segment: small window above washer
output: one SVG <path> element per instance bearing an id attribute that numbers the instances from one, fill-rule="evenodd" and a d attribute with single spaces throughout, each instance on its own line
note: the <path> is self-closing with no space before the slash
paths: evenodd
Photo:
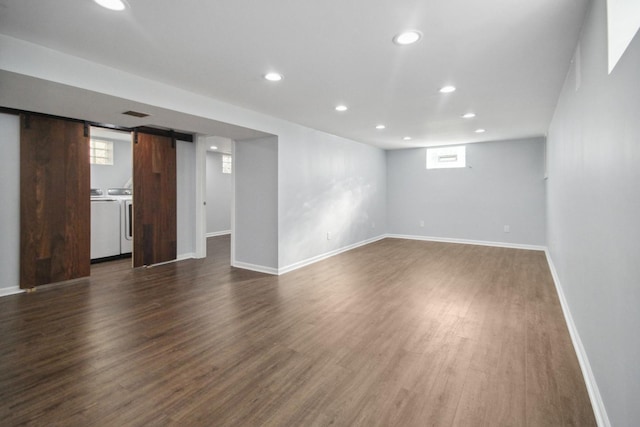
<path id="1" fill-rule="evenodd" d="M 429 169 L 458 168 L 462 168 L 466 167 L 466 146 L 449 146 L 445 147 L 427 148 L 426 153 L 426 168 Z"/>
<path id="2" fill-rule="evenodd" d="M 111 141 L 96 139 L 90 139 L 90 164 L 103 165 L 114 165 L 114 155 L 113 142 Z"/>

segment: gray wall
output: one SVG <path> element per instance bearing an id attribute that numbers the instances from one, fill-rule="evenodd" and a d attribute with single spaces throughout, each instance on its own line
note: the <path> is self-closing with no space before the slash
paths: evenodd
<path id="1" fill-rule="evenodd" d="M 91 164 L 90 170 L 91 180 L 91 188 L 102 188 L 106 193 L 106 189 L 113 188 L 123 187 L 126 182 L 132 177 L 133 166 L 132 155 L 132 145 L 131 141 L 125 141 L 100 137 L 100 139 L 109 140 L 113 142 L 114 146 L 114 165 L 99 165 Z"/>
<path id="2" fill-rule="evenodd" d="M 548 246 L 575 324 L 585 350 L 612 425 L 619 426 L 640 425 L 640 309 L 640 34 L 636 36 L 611 74 L 607 75 L 606 3 L 600 0 L 592 3 L 592 9 L 585 22 L 580 44 L 580 61 L 574 62 L 560 97 L 548 136 Z M 575 63 L 582 65 L 576 70 Z"/>
<path id="3" fill-rule="evenodd" d="M 545 245 L 544 139 L 534 139 L 466 144 L 467 168 L 426 170 L 426 148 L 387 151 L 388 196 L 388 233 L 395 234 L 532 245 Z M 504 233 L 504 225 L 510 225 L 510 233 Z M 420 221 L 424 221 L 424 227 L 420 227 Z"/>
<path id="4" fill-rule="evenodd" d="M 278 263 L 278 137 L 269 137 L 247 141 L 237 141 L 235 147 L 234 165 L 235 183 L 235 261 L 269 269 L 277 269 Z"/>
<path id="5" fill-rule="evenodd" d="M 279 263 L 281 270 L 295 264 L 363 241 L 385 233 L 386 225 L 386 168 L 384 151 L 379 149 L 320 132 L 308 129 L 301 131 L 297 138 L 279 142 L 279 168 L 280 246 Z M 327 232 L 331 235 L 331 240 L 327 240 Z"/>
<path id="6" fill-rule="evenodd" d="M 207 225 L 206 229 L 207 233 L 213 233 L 227 231 L 231 230 L 231 208 L 233 185 L 232 178 L 232 174 L 222 174 L 222 154 L 215 152 L 207 152 L 206 167 L 206 215 Z"/>
<path id="7" fill-rule="evenodd" d="M 20 221 L 20 121 L 18 116 L 0 113 L 0 145 L 2 152 L 0 159 L 0 183 L 2 183 L 2 208 L 0 208 L 0 254 L 0 296 L 5 288 L 15 288 L 19 286 Z"/>

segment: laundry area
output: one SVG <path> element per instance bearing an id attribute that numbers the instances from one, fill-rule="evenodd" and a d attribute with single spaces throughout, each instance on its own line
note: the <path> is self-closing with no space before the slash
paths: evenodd
<path id="1" fill-rule="evenodd" d="M 127 257 L 131 257 L 133 245 L 133 223 L 132 136 L 130 132 L 116 131 L 103 128 L 91 127 L 90 132 L 91 218 L 91 263 L 107 261 Z"/>

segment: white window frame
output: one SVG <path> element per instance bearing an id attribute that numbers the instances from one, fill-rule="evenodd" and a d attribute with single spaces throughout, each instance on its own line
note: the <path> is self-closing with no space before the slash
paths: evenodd
<path id="1" fill-rule="evenodd" d="M 640 29 L 640 3 L 636 0 L 607 0 L 607 32 L 608 54 L 608 72 L 611 73 L 635 36 Z"/>
<path id="2" fill-rule="evenodd" d="M 223 154 L 222 157 L 222 173 L 225 174 L 231 174 L 232 172 L 232 157 L 231 155 Z"/>
<path id="3" fill-rule="evenodd" d="M 466 167 L 466 146 L 462 145 L 458 146 L 454 146 L 434 147 L 426 149 L 426 169 L 464 168 Z"/>
<path id="4" fill-rule="evenodd" d="M 101 165 L 114 165 L 114 145 L 112 141 L 100 139 L 90 139 L 90 146 L 89 150 L 90 164 Z"/>

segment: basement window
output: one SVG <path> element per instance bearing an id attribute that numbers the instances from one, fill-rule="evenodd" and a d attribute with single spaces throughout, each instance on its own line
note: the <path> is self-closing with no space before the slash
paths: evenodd
<path id="1" fill-rule="evenodd" d="M 640 28 L 640 3 L 636 0 L 607 0 L 607 21 L 608 63 L 608 70 L 610 74 L 622 56 Z"/>
<path id="2" fill-rule="evenodd" d="M 103 165 L 113 165 L 114 161 L 114 157 L 113 142 L 104 140 L 94 139 L 90 139 L 90 164 Z"/>
<path id="3" fill-rule="evenodd" d="M 225 174 L 231 174 L 232 172 L 232 156 L 228 155 L 222 155 L 222 173 Z"/>
<path id="4" fill-rule="evenodd" d="M 451 146 L 449 147 L 445 147 L 427 148 L 426 153 L 426 168 L 429 169 L 458 168 L 462 168 L 466 167 L 466 146 Z"/>

